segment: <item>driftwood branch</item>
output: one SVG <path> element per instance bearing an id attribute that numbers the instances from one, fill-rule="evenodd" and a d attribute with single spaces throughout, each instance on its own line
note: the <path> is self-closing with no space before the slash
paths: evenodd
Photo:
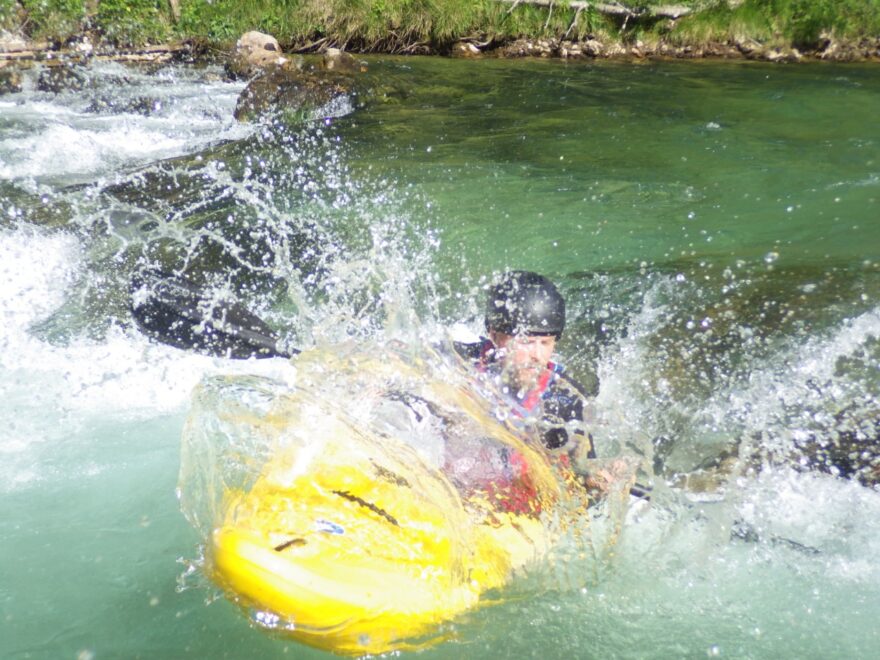
<path id="1" fill-rule="evenodd" d="M 51 49 L 48 44 L 31 44 L 29 48 L 0 50 L 0 62 L 12 60 L 26 61 L 35 60 L 50 64 L 61 62 L 96 60 L 129 61 L 149 62 L 170 59 L 177 54 L 189 50 L 188 46 L 181 44 L 170 44 L 150 45 L 125 51 L 112 50 L 105 52 L 97 50 L 86 52 L 74 49 Z"/>
<path id="2" fill-rule="evenodd" d="M 175 23 L 179 22 L 181 17 L 181 13 L 179 0 L 169 0 L 170 7 L 172 18 Z"/>
<path id="3" fill-rule="evenodd" d="M 573 0 L 567 4 L 568 8 L 580 11 L 592 9 L 600 13 L 615 16 L 620 16 L 626 19 L 635 19 L 644 17 L 677 19 L 693 12 L 692 8 L 681 5 L 673 5 L 653 6 L 638 8 L 633 8 L 617 3 L 590 2 L 579 0 Z M 553 5 L 558 4 L 558 0 L 496 0 L 499 2 L 512 5 L 510 12 L 520 4 L 532 5 L 542 7 L 549 7 L 552 12 Z"/>
<path id="4" fill-rule="evenodd" d="M 564 38 L 567 38 L 569 34 L 575 26 L 581 13 L 584 10 L 581 8 L 577 8 L 576 12 L 568 29 L 564 35 Z"/>

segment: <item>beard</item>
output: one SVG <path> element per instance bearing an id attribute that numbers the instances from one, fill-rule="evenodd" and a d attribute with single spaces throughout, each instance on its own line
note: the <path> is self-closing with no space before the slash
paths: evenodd
<path id="1" fill-rule="evenodd" d="M 516 391 L 519 398 L 522 398 L 526 393 L 535 388 L 538 384 L 539 379 L 546 366 L 538 363 L 533 364 L 513 365 L 506 366 L 504 370 L 504 382 L 512 391 Z"/>

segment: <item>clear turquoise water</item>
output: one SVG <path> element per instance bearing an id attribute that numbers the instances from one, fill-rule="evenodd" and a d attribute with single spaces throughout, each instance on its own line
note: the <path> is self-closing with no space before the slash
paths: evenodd
<path id="1" fill-rule="evenodd" d="M 637 64 L 370 59 L 370 81 L 380 91 L 356 111 L 301 128 L 239 127 L 230 118 L 240 85 L 216 82 L 209 71 L 179 68 L 148 75 L 111 66 L 95 69 L 90 90 L 53 97 L 32 90 L 0 100 L 0 522 L 0 655 L 13 658 L 220 657 L 322 657 L 326 655 L 255 629 L 234 605 L 184 570 L 197 555 L 199 539 L 180 514 L 175 496 L 181 432 L 192 388 L 203 374 L 257 369 L 150 344 L 127 325 L 125 284 L 137 265 L 188 258 L 197 272 L 236 273 L 240 296 L 302 346 L 356 336 L 432 337 L 455 322 L 479 332 L 479 286 L 504 267 L 539 269 L 557 280 L 569 299 L 570 323 L 560 351 L 578 377 L 600 380 L 595 435 L 602 455 L 640 455 L 655 494 L 652 506 L 633 511 L 612 557 L 545 569 L 551 578 L 514 588 L 515 598 L 456 621 L 458 639 L 423 652 L 420 657 L 874 657 L 879 650 L 880 576 L 877 491 L 817 470 L 796 471 L 798 441 L 860 431 L 869 454 L 878 448 L 866 438 L 880 413 L 880 123 L 880 79 L 875 66 L 686 62 Z M 720 493 L 702 496 L 673 487 L 677 475 L 738 444 L 764 467 L 753 474 L 741 460 Z M 87 109 L 102 94 L 121 100 L 150 96 L 163 102 L 151 114 Z M 730 540 L 733 522 L 748 522 L 761 541 Z"/>

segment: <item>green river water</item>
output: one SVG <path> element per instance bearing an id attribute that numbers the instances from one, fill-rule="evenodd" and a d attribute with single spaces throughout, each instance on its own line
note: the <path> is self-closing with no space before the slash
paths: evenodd
<path id="1" fill-rule="evenodd" d="M 216 70 L 177 65 L 150 72 L 109 64 L 93 66 L 84 90 L 54 95 L 36 90 L 33 70 L 23 92 L 0 97 L 0 649 L 2 658 L 314 658 L 331 656 L 252 626 L 247 615 L 190 570 L 201 540 L 181 514 L 176 497 L 181 433 L 193 388 L 204 375 L 286 368 L 205 357 L 150 343 L 133 328 L 126 310 L 131 272 L 155 264 L 180 268 L 229 290 L 299 346 L 390 337 L 426 342 L 447 330 L 481 332 L 482 285 L 508 267 L 538 270 L 558 282 L 569 303 L 569 324 L 559 354 L 574 374 L 596 391 L 594 436 L 601 456 L 636 456 L 654 493 L 650 505 L 634 502 L 615 549 L 590 562 L 544 567 L 543 578 L 513 586 L 508 599 L 454 621 L 455 638 L 407 658 L 874 658 L 880 651 L 880 467 L 880 71 L 874 66 L 703 62 L 633 63 L 372 58 L 366 78 L 371 93 L 329 108 L 304 125 L 237 125 L 231 113 L 243 84 L 222 82 Z M 682 476 L 738 450 L 714 490 L 681 487 Z"/>

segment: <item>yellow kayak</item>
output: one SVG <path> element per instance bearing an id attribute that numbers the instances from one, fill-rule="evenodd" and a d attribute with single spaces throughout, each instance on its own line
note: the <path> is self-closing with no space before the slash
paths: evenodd
<path id="1" fill-rule="evenodd" d="M 374 654 L 426 645 L 443 637 L 442 624 L 489 599 L 489 593 L 504 586 L 518 573 L 546 555 L 554 538 L 546 514 L 565 492 L 545 453 L 534 448 L 493 417 L 490 407 L 453 368 L 427 376 L 418 360 L 389 351 L 377 357 L 335 347 L 333 352 L 315 351 L 296 358 L 294 385 L 244 377 L 217 379 L 202 384 L 185 432 L 181 484 L 184 512 L 206 531 L 206 570 L 238 603 L 257 613 L 256 619 L 307 644 L 343 654 Z"/>

